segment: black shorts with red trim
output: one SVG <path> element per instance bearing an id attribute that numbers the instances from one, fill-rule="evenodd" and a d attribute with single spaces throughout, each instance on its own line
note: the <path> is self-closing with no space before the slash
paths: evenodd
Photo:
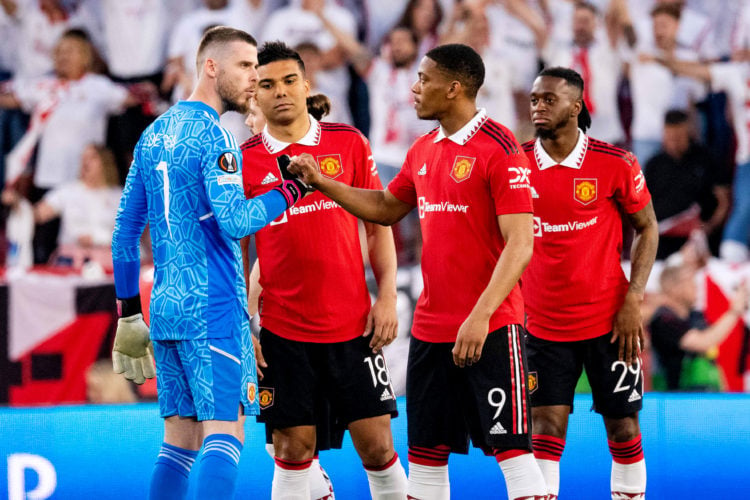
<path id="1" fill-rule="evenodd" d="M 369 338 L 357 337 L 349 341 L 333 343 L 314 343 L 289 340 L 274 334 L 266 329 L 260 329 L 260 342 L 263 354 L 268 366 L 263 368 L 264 378 L 259 381 L 258 398 L 261 411 L 258 421 L 266 424 L 267 431 L 305 425 L 328 426 L 328 431 L 322 429 L 323 433 L 318 433 L 319 449 L 340 446 L 340 434 L 352 421 L 384 415 L 398 416 L 396 400 L 391 384 L 390 377 L 382 350 L 374 354 L 369 346 Z M 328 434 L 329 442 L 324 441 Z"/>
<path id="2" fill-rule="evenodd" d="M 526 339 L 529 365 L 529 381 L 528 385 L 532 406 L 566 405 L 571 407 L 572 414 L 575 388 L 584 368 L 592 390 L 593 408 L 596 412 L 610 418 L 623 418 L 641 411 L 644 391 L 642 367 L 640 360 L 629 366 L 618 358 L 618 342 L 611 343 L 611 333 L 590 339 L 570 342 L 551 341 L 535 337 L 529 332 Z"/>
<path id="3" fill-rule="evenodd" d="M 430 343 L 411 337 L 407 373 L 406 401 L 408 424 L 408 443 L 410 447 L 433 448 L 443 445 L 449 446 L 452 453 L 468 454 L 469 439 L 486 453 L 491 453 L 494 448 L 531 450 L 531 443 L 529 403 L 525 385 L 527 376 L 523 328 L 519 325 L 510 325 L 490 333 L 485 342 L 479 362 L 461 369 L 454 364 L 452 355 L 453 343 Z"/>

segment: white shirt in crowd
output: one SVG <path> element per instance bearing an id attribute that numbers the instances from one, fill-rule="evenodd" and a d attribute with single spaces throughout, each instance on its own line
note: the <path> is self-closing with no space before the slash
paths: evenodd
<path id="1" fill-rule="evenodd" d="M 35 186 L 42 188 L 51 188 L 77 179 L 83 150 L 90 143 L 104 143 L 108 115 L 120 111 L 128 95 L 127 90 L 101 75 L 88 74 L 77 81 L 63 82 L 57 78 L 49 77 L 32 80 L 13 80 L 12 89 L 25 111 L 32 113 L 43 109 L 48 110 L 39 142 L 34 179 Z"/>
<path id="2" fill-rule="evenodd" d="M 578 47 L 570 40 L 566 42 L 551 39 L 545 57 L 548 66 L 560 66 L 572 68 L 584 77 L 586 90 L 589 100 L 592 124 L 588 134 L 603 141 L 615 144 L 624 141 L 625 137 L 620 118 L 618 103 L 618 89 L 623 70 L 623 54 L 611 45 L 604 31 L 600 31 L 592 44 L 586 48 Z"/>
<path id="3" fill-rule="evenodd" d="M 736 163 L 740 165 L 750 162 L 750 62 L 743 63 L 718 63 L 710 65 L 711 85 L 714 91 L 723 91 L 727 93 L 737 144 L 736 157 Z"/>
<path id="4" fill-rule="evenodd" d="M 14 78 L 36 78 L 52 72 L 53 68 L 52 55 L 55 47 L 61 35 L 69 28 L 83 24 L 74 14 L 66 20 L 52 23 L 41 10 L 36 0 L 23 0 L 18 3 L 18 9 L 14 17 L 18 30 L 17 46 L 18 50 L 17 64 L 14 73 Z"/>
<path id="5" fill-rule="evenodd" d="M 513 94 L 513 76 L 512 66 L 502 54 L 494 54 L 488 48 L 482 55 L 485 66 L 485 82 L 479 90 L 477 97 L 477 106 L 486 109 L 488 116 L 504 125 L 512 131 L 516 129 L 518 122 Z"/>
<path id="6" fill-rule="evenodd" d="M 369 134 L 375 163 L 399 168 L 402 164 L 409 148 L 416 139 L 436 126 L 436 122 L 419 119 L 414 110 L 414 97 L 411 91 L 417 72 L 417 63 L 409 67 L 396 69 L 385 59 L 378 57 L 372 63 L 367 75 L 367 80 L 370 97 L 371 126 Z"/>
<path id="7" fill-rule="evenodd" d="M 16 23 L 7 15 L 3 9 L 0 9 L 0 39 L 2 39 L 2 43 L 0 43 L 0 71 L 13 72 L 17 66 L 17 53 L 18 27 Z"/>
<path id="8" fill-rule="evenodd" d="M 669 69 L 656 62 L 641 62 L 638 58 L 638 52 L 633 52 L 630 57 L 630 82 L 633 106 L 633 119 L 631 127 L 631 134 L 633 139 L 640 140 L 661 141 L 663 133 L 664 116 L 669 109 L 690 109 L 692 103 L 702 100 L 705 96 L 705 86 L 701 83 L 689 78 L 674 76 Z M 679 60 L 696 61 L 696 55 L 693 51 L 678 49 L 675 53 L 675 58 Z M 658 52 L 651 52 L 653 56 Z"/>
<path id="9" fill-rule="evenodd" d="M 119 187 L 90 188 L 80 181 L 75 181 L 57 187 L 45 195 L 44 200 L 60 214 L 61 220 L 61 227 L 58 242 L 62 245 L 76 245 L 80 236 L 91 236 L 94 244 L 103 246 L 110 244 L 117 210 L 122 192 Z"/>
<path id="10" fill-rule="evenodd" d="M 693 53 L 698 59 L 705 60 L 714 59 L 720 55 L 716 46 L 713 33 L 714 27 L 710 17 L 686 5 L 681 11 L 679 28 L 677 34 L 677 43 L 679 48 Z M 653 47 L 653 25 L 650 13 L 655 5 L 655 0 L 628 0 L 629 10 L 633 19 L 634 28 L 638 39 L 638 45 L 642 47 Z"/>
<path id="11" fill-rule="evenodd" d="M 179 18 L 180 14 L 194 8 L 193 1 L 179 0 L 86 0 L 84 6 L 90 19 L 95 19 L 96 25 L 90 26 L 93 36 L 101 45 L 102 53 L 113 76 L 124 79 L 151 75 L 162 71 L 165 61 L 168 38 L 173 20 Z"/>
<path id="12" fill-rule="evenodd" d="M 303 42 L 312 42 L 324 53 L 335 47 L 337 43 L 332 34 L 327 31 L 316 14 L 301 8 L 299 0 L 295 0 L 290 6 L 273 11 L 268 19 L 261 37 L 262 41 L 272 41 L 279 40 L 283 41 L 292 48 Z M 319 89 L 331 99 L 333 108 L 343 117 L 343 122 L 351 124 L 352 120 L 348 104 L 348 94 L 351 81 L 347 67 L 343 65 L 337 68 L 318 72 L 316 78 Z M 356 21 L 353 15 L 346 9 L 336 5 L 331 0 L 327 0 L 324 10 L 325 16 L 337 27 L 351 36 L 356 37 Z"/>
<path id="13" fill-rule="evenodd" d="M 490 28 L 490 52 L 496 54 L 504 54 L 508 62 L 513 69 L 512 74 L 512 85 L 514 91 L 523 92 L 528 92 L 539 70 L 538 64 L 539 54 L 534 35 L 531 29 L 516 17 L 507 12 L 501 4 L 491 4 L 486 7 L 486 13 Z"/>

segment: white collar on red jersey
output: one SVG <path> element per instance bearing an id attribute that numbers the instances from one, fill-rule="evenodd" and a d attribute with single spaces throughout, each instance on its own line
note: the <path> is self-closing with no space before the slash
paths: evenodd
<path id="1" fill-rule="evenodd" d="M 310 127 L 307 133 L 299 140 L 295 143 L 298 144 L 308 146 L 316 146 L 319 144 L 321 132 L 321 128 L 319 123 L 315 118 L 308 114 L 310 121 Z M 271 136 L 266 125 L 262 132 L 262 140 L 266 148 L 271 154 L 275 154 L 289 146 L 291 143 L 281 141 Z"/>
<path id="2" fill-rule="evenodd" d="M 588 137 L 583 131 L 579 129 L 579 135 L 576 145 L 568 156 L 563 161 L 558 162 L 551 158 L 541 145 L 541 138 L 536 140 L 534 146 L 534 153 L 539 170 L 543 170 L 554 166 L 559 165 L 579 170 L 581 167 L 587 150 L 588 142 Z"/>
<path id="3" fill-rule="evenodd" d="M 487 114 L 485 108 L 480 108 L 471 120 L 455 133 L 449 136 L 445 132 L 441 124 L 434 141 L 436 143 L 446 138 L 460 145 L 466 144 L 473 136 L 487 119 Z"/>

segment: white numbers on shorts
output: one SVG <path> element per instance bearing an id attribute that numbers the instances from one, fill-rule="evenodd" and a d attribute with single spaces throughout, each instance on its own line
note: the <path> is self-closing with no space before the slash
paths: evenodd
<path id="1" fill-rule="evenodd" d="M 390 377 L 384 357 L 382 353 L 380 353 L 372 358 L 368 357 L 363 360 L 368 365 L 372 379 L 373 385 L 376 388 L 379 384 L 381 385 L 390 386 Z"/>
<path id="2" fill-rule="evenodd" d="M 612 363 L 611 370 L 613 372 L 617 371 L 618 367 L 622 369 L 616 386 L 612 392 L 615 393 L 626 391 L 632 387 L 629 385 L 623 385 L 628 372 L 636 376 L 633 387 L 637 387 L 640 378 L 641 368 L 641 363 L 640 359 L 637 359 L 635 364 L 629 365 L 623 361 L 616 361 Z"/>
<path id="3" fill-rule="evenodd" d="M 487 399 L 489 404 L 496 409 L 495 416 L 494 414 L 493 420 L 497 420 L 500 415 L 503 407 L 506 401 L 506 395 L 505 391 L 501 388 L 493 388 L 488 392 Z M 499 401 L 498 399 L 497 394 L 499 394 Z"/>

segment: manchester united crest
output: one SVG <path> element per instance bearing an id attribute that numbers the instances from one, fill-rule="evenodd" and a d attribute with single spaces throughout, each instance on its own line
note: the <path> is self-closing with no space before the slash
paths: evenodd
<path id="1" fill-rule="evenodd" d="M 255 402 L 257 391 L 256 385 L 253 383 L 248 383 L 247 385 L 248 399 L 251 404 Z"/>
<path id="2" fill-rule="evenodd" d="M 259 390 L 258 397 L 259 405 L 261 409 L 265 409 L 271 407 L 274 402 L 274 389 L 272 388 L 260 387 Z"/>
<path id="3" fill-rule="evenodd" d="M 340 155 L 338 154 L 333 154 L 329 155 L 323 155 L 316 158 L 320 171 L 324 175 L 329 178 L 334 179 L 341 175 L 343 172 L 343 168 Z"/>
<path id="4" fill-rule="evenodd" d="M 537 389 L 538 385 L 538 379 L 537 372 L 533 371 L 528 373 L 528 377 L 527 388 L 529 393 L 532 393 Z"/>
<path id="5" fill-rule="evenodd" d="M 589 204 L 597 199 L 597 178 L 576 178 L 574 181 L 574 196 L 575 200 L 584 205 L 588 205 Z"/>
<path id="6" fill-rule="evenodd" d="M 461 182 L 469 178 L 471 174 L 475 162 L 475 158 L 462 156 L 457 156 L 451 169 L 450 176 L 457 182 Z"/>

